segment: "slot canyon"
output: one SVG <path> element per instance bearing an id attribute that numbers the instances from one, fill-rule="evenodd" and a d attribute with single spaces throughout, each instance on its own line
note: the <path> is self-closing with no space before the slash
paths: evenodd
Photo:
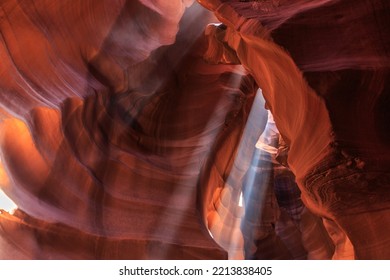
<path id="1" fill-rule="evenodd" d="M 14 206 L 8 210 L 0 201 L 0 259 L 277 259 L 390 259 L 390 108 L 390 2 L 386 0 L 197 0 L 38 0 L 32 1 L 0 0 L 0 192 Z"/>

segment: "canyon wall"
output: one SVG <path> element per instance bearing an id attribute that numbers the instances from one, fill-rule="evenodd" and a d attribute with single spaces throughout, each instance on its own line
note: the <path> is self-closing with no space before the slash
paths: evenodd
<path id="1" fill-rule="evenodd" d="M 145 0 L 127 1 L 123 0 L 27 1 L 5 0 L 0 3 L 0 187 L 18 206 L 14 213 L 0 212 L 0 259 L 224 259 L 228 258 L 309 259 L 347 258 L 390 259 L 390 242 L 387 225 L 390 221 L 390 178 L 389 77 L 390 5 L 384 0 L 357 0 L 353 4 L 339 0 L 264 0 L 258 1 L 198 0 L 206 9 L 190 0 L 159 1 Z M 267 109 L 271 112 L 284 146 L 287 166 L 282 166 L 268 150 L 260 150 L 256 144 L 267 131 Z"/>

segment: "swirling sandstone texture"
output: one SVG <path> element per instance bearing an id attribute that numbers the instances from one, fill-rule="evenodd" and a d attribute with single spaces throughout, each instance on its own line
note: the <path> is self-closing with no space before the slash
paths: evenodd
<path id="1" fill-rule="evenodd" d="M 389 125 L 390 5 L 387 0 L 356 0 L 353 5 L 345 0 L 261 0 L 255 1 L 221 0 L 198 0 L 207 10 L 191 0 L 109 0 L 27 1 L 5 0 L 0 2 L 0 186 L 19 208 L 14 213 L 0 212 L 0 259 L 211 259 L 242 258 L 296 259 L 353 258 L 373 259 L 390 258 L 390 242 L 388 225 L 390 221 L 390 129 Z M 267 112 L 264 107 L 271 111 L 280 134 L 288 148 L 288 169 L 275 162 L 275 153 L 256 148 L 256 142 L 267 133 Z M 207 25 L 218 20 L 224 24 Z"/>
<path id="2" fill-rule="evenodd" d="M 328 220 L 326 226 L 336 246 L 336 256 L 354 256 L 358 258 L 390 258 L 390 242 L 387 225 L 390 221 L 390 151 L 389 106 L 390 26 L 388 21 L 390 6 L 389 1 L 355 1 L 353 6 L 347 1 L 331 0 L 303 1 L 242 1 L 200 0 L 204 6 L 214 11 L 220 21 L 226 25 L 223 41 L 230 52 L 235 52 L 237 57 L 254 78 L 262 90 L 268 106 L 273 114 L 279 131 L 290 147 L 288 162 L 297 179 L 305 204 L 314 212 Z M 353 253 L 340 252 L 346 249 Z"/>
<path id="3" fill-rule="evenodd" d="M 226 258 L 227 254 L 213 241 L 200 217 L 197 204 L 197 182 L 201 166 L 210 152 L 214 142 L 231 127 L 240 126 L 245 117 L 225 121 L 227 115 L 242 111 L 243 104 L 250 104 L 255 84 L 239 66 L 210 66 L 204 62 L 202 51 L 207 44 L 201 40 L 205 25 L 211 21 L 209 12 L 196 6 L 188 17 L 181 22 L 181 32 L 175 45 L 164 47 L 175 42 L 179 24 L 187 4 L 182 1 L 38 1 L 30 2 L 6 1 L 1 8 L 1 104 L 8 115 L 3 114 L 1 125 L 2 162 L 10 183 L 1 187 L 19 207 L 13 215 L 1 214 L 2 258 L 160 259 Z M 242 103 L 235 103 L 241 97 Z"/>

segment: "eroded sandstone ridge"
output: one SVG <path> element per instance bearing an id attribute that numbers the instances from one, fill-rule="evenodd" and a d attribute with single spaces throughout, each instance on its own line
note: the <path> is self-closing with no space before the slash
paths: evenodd
<path id="1" fill-rule="evenodd" d="M 252 75 L 263 92 L 267 104 L 274 116 L 277 127 L 289 146 L 288 164 L 295 175 L 305 203 L 312 211 L 325 218 L 331 225 L 330 231 L 337 248 L 352 247 L 347 244 L 351 241 L 356 258 L 390 258 L 390 246 L 387 226 L 389 219 L 390 194 L 389 190 L 390 132 L 388 124 L 389 94 L 389 26 L 388 17 L 390 7 L 388 1 L 358 1 L 352 6 L 346 1 L 202 1 L 204 6 L 214 11 L 220 21 L 225 24 L 225 36 L 220 36 L 230 52 L 235 52 L 239 60 Z"/>
<path id="2" fill-rule="evenodd" d="M 14 213 L 0 212 L 0 259 L 195 259 L 248 258 L 291 259 L 358 258 L 371 259 L 390 258 L 389 224 L 390 220 L 390 171 L 389 86 L 390 4 L 384 0 L 357 0 L 353 4 L 338 0 L 270 0 L 248 1 L 198 0 L 206 9 L 191 0 L 119 0 L 27 1 L 5 0 L 0 3 L 0 186 L 19 208 Z M 281 142 L 268 141 L 269 115 L 264 107 L 272 113 Z M 288 167 L 276 162 L 282 149 L 286 151 Z"/>

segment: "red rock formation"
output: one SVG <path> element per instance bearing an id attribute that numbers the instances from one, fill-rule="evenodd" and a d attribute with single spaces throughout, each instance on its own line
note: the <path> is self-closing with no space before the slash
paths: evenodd
<path id="1" fill-rule="evenodd" d="M 1 149 L 0 186 L 19 207 L 14 214 L 0 213 L 0 259 L 184 259 L 226 258 L 229 251 L 230 258 L 331 258 L 390 258 L 390 242 L 386 225 L 390 220 L 389 208 L 390 132 L 388 123 L 389 93 L 389 4 L 384 0 L 356 0 L 353 6 L 341 0 L 263 0 L 259 1 L 203 0 L 198 2 L 214 12 L 223 25 L 205 26 L 215 19 L 208 11 L 195 4 L 185 12 L 193 1 L 179 0 L 168 1 L 130 0 L 101 1 L 83 0 L 54 2 L 47 0 L 27 1 L 5 0 L 0 3 L 0 145 Z M 261 87 L 267 106 L 274 116 L 277 127 L 289 146 L 288 163 L 296 178 L 306 206 L 326 221 L 314 216 L 305 208 L 295 225 L 282 202 L 278 206 L 266 179 L 258 177 L 253 186 L 259 199 L 250 199 L 245 195 L 247 178 L 256 167 L 255 143 L 266 126 L 266 112 L 256 90 Z M 245 211 L 237 204 L 244 189 Z M 262 193 L 268 193 L 266 204 L 259 202 Z M 263 227 L 261 217 L 268 217 Z"/>
<path id="2" fill-rule="evenodd" d="M 218 18 L 227 26 L 224 41 L 230 53 L 235 51 L 238 58 L 253 76 L 262 89 L 269 108 L 272 112 L 279 130 L 290 146 L 289 165 L 297 177 L 306 205 L 318 214 L 333 220 L 340 235 L 346 234 L 351 241 L 357 258 L 389 258 L 390 246 L 387 231 L 383 225 L 389 222 L 390 193 L 388 189 L 390 164 L 388 115 L 389 101 L 388 79 L 389 63 L 389 32 L 388 15 L 390 7 L 386 1 L 357 1 L 352 8 L 346 1 L 202 1 L 202 4 L 215 12 Z"/>
<path id="3" fill-rule="evenodd" d="M 175 1 L 168 5 L 154 1 L 102 1 L 97 4 L 84 1 L 68 3 L 61 5 L 37 2 L 33 5 L 8 1 L 2 8 L 7 16 L 2 22 L 2 91 L 1 103 L 11 115 L 4 118 L 1 124 L 1 138 L 2 158 L 10 183 L 2 187 L 20 208 L 13 216 L 2 214 L 1 221 L 4 247 L 1 251 L 1 258 L 99 258 L 107 259 L 206 258 L 226 258 L 226 253 L 212 240 L 197 211 L 197 181 L 200 168 L 215 140 L 231 124 L 224 120 L 229 112 L 241 108 L 233 103 L 239 96 L 244 100 L 255 84 L 237 66 L 209 66 L 203 60 L 202 51 L 204 43 L 199 38 L 208 20 L 208 12 L 195 7 L 190 17 L 181 21 L 182 31 L 175 45 L 152 52 L 162 45 L 173 43 L 184 7 L 181 1 Z M 204 22 L 193 28 L 193 21 Z"/>

